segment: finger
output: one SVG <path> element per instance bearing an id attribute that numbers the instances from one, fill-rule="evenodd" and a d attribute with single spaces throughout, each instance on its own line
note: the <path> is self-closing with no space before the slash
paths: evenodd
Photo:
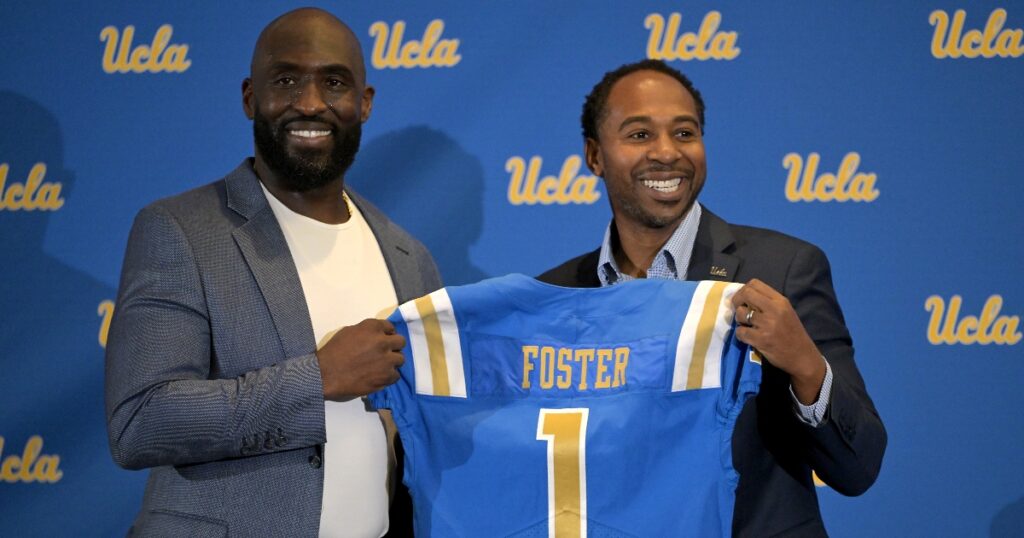
<path id="1" fill-rule="evenodd" d="M 406 340 L 401 334 L 390 334 L 384 336 L 382 340 L 383 345 L 383 349 L 387 351 L 400 352 L 406 346 Z"/>
<path id="2" fill-rule="evenodd" d="M 747 289 L 746 285 L 742 287 L 734 293 L 731 299 L 732 304 L 735 309 L 742 305 L 746 305 Z"/>
<path id="3" fill-rule="evenodd" d="M 753 345 L 750 340 L 753 335 L 752 332 L 752 328 L 744 325 L 738 325 L 735 331 L 735 335 L 737 339 L 746 344 Z"/>
<path id="4" fill-rule="evenodd" d="M 750 287 L 752 292 L 771 303 L 775 303 L 786 298 L 779 292 L 779 291 L 760 280 L 754 279 L 748 284 Z"/>
<path id="5" fill-rule="evenodd" d="M 734 311 L 734 319 L 736 323 L 740 324 L 744 324 L 744 321 L 748 307 L 742 303 L 735 306 Z"/>
<path id="6" fill-rule="evenodd" d="M 735 293 L 732 298 L 732 302 L 734 306 L 747 305 L 754 305 L 763 302 L 764 298 L 764 294 L 757 287 L 751 284 L 759 281 L 753 280 L 750 283 L 746 284 Z"/>
<path id="7" fill-rule="evenodd" d="M 759 280 L 754 279 L 740 290 L 745 292 L 743 297 L 746 304 L 758 310 L 765 310 L 771 305 L 773 298 L 777 293 L 771 288 Z"/>
<path id="8" fill-rule="evenodd" d="M 393 324 L 389 321 L 385 319 L 374 319 L 378 327 L 384 334 L 391 335 L 396 333 L 396 330 Z"/>
<path id="9" fill-rule="evenodd" d="M 757 316 L 756 311 L 747 305 L 739 305 L 735 311 L 735 322 L 739 325 L 748 327 L 753 325 L 754 318 Z M 754 314 L 750 313 L 754 312 Z"/>
<path id="10" fill-rule="evenodd" d="M 397 352 L 391 352 L 388 356 L 389 361 L 396 369 L 402 366 L 405 362 L 405 357 L 403 353 Z"/>

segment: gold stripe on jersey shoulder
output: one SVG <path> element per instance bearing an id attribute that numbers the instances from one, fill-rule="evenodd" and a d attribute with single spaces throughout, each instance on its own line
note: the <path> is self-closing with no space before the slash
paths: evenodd
<path id="1" fill-rule="evenodd" d="M 706 296 L 696 332 L 692 357 L 687 376 L 686 390 L 698 389 L 702 387 L 706 358 L 713 336 L 723 293 L 729 283 L 725 282 L 716 282 L 711 285 Z"/>
<path id="2" fill-rule="evenodd" d="M 426 295 L 415 300 L 414 302 L 422 324 L 428 349 L 431 374 L 433 385 L 433 394 L 439 396 L 450 396 L 450 390 L 447 363 L 441 329 L 436 310 L 430 295 Z"/>

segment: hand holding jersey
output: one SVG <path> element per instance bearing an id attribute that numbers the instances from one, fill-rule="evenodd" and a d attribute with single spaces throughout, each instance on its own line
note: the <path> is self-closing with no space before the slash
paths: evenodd
<path id="1" fill-rule="evenodd" d="M 817 399 L 826 374 L 825 362 L 787 298 L 760 280 L 752 279 L 732 297 L 732 303 L 736 310 L 735 319 L 737 326 L 736 335 L 739 340 L 754 347 L 774 366 L 790 375 L 793 391 L 799 401 L 805 405 L 813 404 Z"/>
<path id="2" fill-rule="evenodd" d="M 395 333 L 395 328 L 388 320 L 367 319 L 355 325 L 342 328 L 329 339 L 316 353 L 320 367 L 325 400 L 342 401 L 367 395 L 395 382 L 399 377 L 397 369 L 405 362 L 401 351 L 405 344 L 405 338 Z"/>

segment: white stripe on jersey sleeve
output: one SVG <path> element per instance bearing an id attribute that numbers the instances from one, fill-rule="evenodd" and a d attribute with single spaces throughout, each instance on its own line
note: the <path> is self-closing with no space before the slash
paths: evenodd
<path id="1" fill-rule="evenodd" d="M 408 301 L 398 307 L 407 326 L 409 337 L 408 345 L 411 352 L 413 362 L 415 379 L 415 393 L 430 395 L 434 393 L 429 351 L 423 324 L 414 301 Z"/>

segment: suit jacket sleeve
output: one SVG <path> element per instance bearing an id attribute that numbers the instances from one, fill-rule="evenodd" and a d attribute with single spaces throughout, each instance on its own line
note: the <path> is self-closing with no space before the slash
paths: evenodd
<path id="1" fill-rule="evenodd" d="M 828 361 L 833 371 L 833 383 L 828 411 L 825 423 L 816 428 L 805 425 L 801 428 L 808 438 L 806 459 L 822 480 L 838 492 L 848 495 L 862 494 L 877 478 L 887 441 L 886 432 L 854 361 L 852 343 L 834 292 L 829 262 L 823 252 L 816 247 L 808 245 L 795 255 L 786 277 L 784 293 L 790 300 L 809 334 Z"/>
<path id="2" fill-rule="evenodd" d="M 191 464 L 311 446 L 325 441 L 323 396 L 319 366 L 314 354 L 286 359 L 235 378 L 217 379 L 210 323 L 202 281 L 189 241 L 175 219 L 157 205 L 143 210 L 136 219 L 129 238 L 115 314 L 111 326 L 106 357 L 106 407 L 108 431 L 113 458 L 121 466 L 132 469 L 155 466 Z"/>

